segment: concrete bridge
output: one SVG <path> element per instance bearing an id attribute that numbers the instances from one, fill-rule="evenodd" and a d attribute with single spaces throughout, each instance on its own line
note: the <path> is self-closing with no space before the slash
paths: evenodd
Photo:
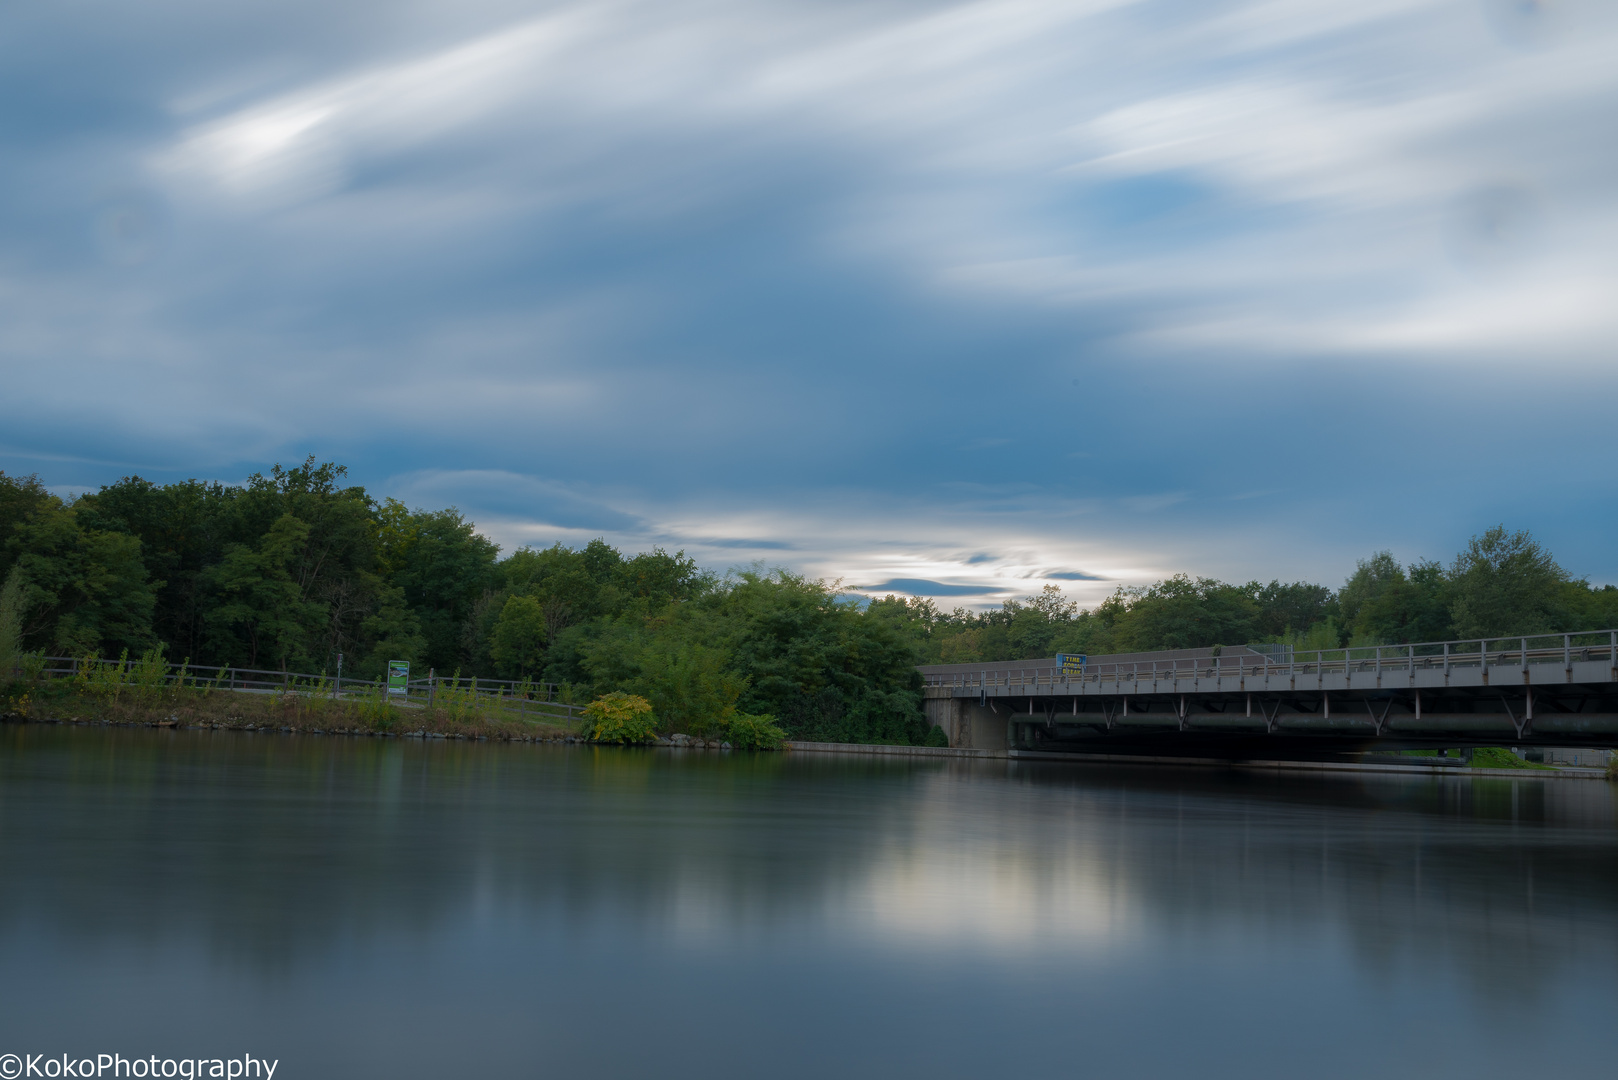
<path id="1" fill-rule="evenodd" d="M 1301 652 L 1276 645 L 921 667 L 928 720 L 943 729 L 954 747 L 1226 757 L 1322 756 L 1380 750 L 1497 746 L 1618 747 L 1618 630 Z"/>

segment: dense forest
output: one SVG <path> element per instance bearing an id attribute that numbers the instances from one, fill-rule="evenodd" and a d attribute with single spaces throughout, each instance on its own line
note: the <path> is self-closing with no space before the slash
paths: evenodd
<path id="1" fill-rule="evenodd" d="M 1148 587 L 1121 588 L 1094 609 L 1081 610 L 1055 587 L 989 612 L 939 611 L 932 601 L 889 596 L 864 605 L 824 582 L 760 568 L 719 576 L 662 549 L 627 557 L 604 542 L 501 553 L 455 510 L 418 511 L 344 484 L 344 468 L 310 460 L 251 477 L 242 487 L 196 481 L 157 485 L 134 476 L 67 502 L 50 494 L 36 476 L 0 477 L 0 635 L 19 636 L 19 647 L 57 655 L 136 655 L 160 648 L 170 660 L 312 673 L 331 672 L 341 652 L 346 673 L 374 678 L 389 659 L 409 659 L 417 670 L 555 681 L 583 696 L 621 689 L 647 697 L 666 726 L 728 710 L 773 715 L 796 737 L 862 741 L 919 741 L 924 736 L 916 665 L 1273 641 L 1309 648 L 1605 627 L 1618 624 L 1618 590 L 1575 579 L 1527 534 L 1496 529 L 1473 539 L 1449 566 L 1424 561 L 1403 567 L 1384 551 L 1362 562 L 1339 590 L 1306 583 L 1233 584 L 1178 576 Z"/>

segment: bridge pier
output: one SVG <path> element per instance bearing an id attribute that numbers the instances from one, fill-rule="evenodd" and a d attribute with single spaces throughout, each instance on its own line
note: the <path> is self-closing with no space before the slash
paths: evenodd
<path id="1" fill-rule="evenodd" d="M 923 702 L 928 723 L 943 730 L 953 748 L 978 749 L 1003 751 L 1008 748 L 1007 736 L 1012 702 L 995 700 L 987 706 L 972 698 L 937 696 L 929 692 Z"/>

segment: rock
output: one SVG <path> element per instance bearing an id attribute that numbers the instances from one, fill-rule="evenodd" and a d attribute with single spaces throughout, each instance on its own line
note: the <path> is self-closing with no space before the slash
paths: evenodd
<path id="1" fill-rule="evenodd" d="M 723 749 L 728 750 L 732 749 L 732 745 L 727 741 L 725 741 L 720 744 L 720 748 Z"/>

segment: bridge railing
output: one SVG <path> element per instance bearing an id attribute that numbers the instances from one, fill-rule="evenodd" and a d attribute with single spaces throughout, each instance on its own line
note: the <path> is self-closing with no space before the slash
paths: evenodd
<path id="1" fill-rule="evenodd" d="M 1570 672 L 1574 663 L 1605 660 L 1613 671 L 1618 673 L 1618 629 L 1582 632 L 1380 646 L 1353 646 L 1319 650 L 1293 650 L 1290 655 L 1253 653 L 1121 663 L 1101 663 L 1070 671 L 1053 666 L 924 674 L 924 684 L 968 690 L 998 686 L 1034 689 L 1048 686 L 1056 692 L 1086 683 L 1154 681 L 1250 676 L 1254 677 L 1368 673 L 1385 673 L 1507 667 L 1525 670 L 1543 665 L 1559 665 Z"/>

